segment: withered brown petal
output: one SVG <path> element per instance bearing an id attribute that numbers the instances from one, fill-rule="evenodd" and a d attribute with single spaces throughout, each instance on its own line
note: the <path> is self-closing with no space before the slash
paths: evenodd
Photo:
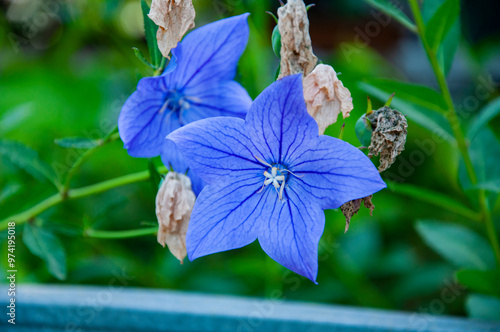
<path id="1" fill-rule="evenodd" d="M 157 240 L 163 246 L 167 245 L 171 253 L 182 263 L 187 254 L 186 245 L 186 235 L 190 217 L 195 201 L 195 195 L 191 188 L 191 180 L 185 175 L 169 171 L 156 196 L 156 213 L 159 225 Z"/>
<path id="2" fill-rule="evenodd" d="M 365 208 L 369 208 L 370 210 L 370 215 L 373 215 L 373 211 L 375 207 L 371 200 L 374 196 L 372 195 L 366 197 L 347 202 L 348 203 L 343 204 L 340 208 L 346 219 L 345 233 L 348 231 L 350 223 L 351 220 L 354 215 L 357 214 L 360 209 L 361 205 L 361 202 L 363 202 Z"/>
<path id="3" fill-rule="evenodd" d="M 353 108 L 351 93 L 338 78 L 334 69 L 330 65 L 319 64 L 310 74 L 305 77 L 303 81 L 304 95 L 307 107 L 308 113 L 315 119 L 318 124 L 319 130 L 319 134 L 322 135 L 328 126 L 336 122 L 339 114 L 342 113 L 344 119 L 349 116 Z"/>
<path id="4" fill-rule="evenodd" d="M 281 57 L 280 71 L 279 78 L 299 73 L 307 75 L 314 69 L 317 63 L 317 57 L 313 54 L 309 30 L 309 22 L 305 5 L 302 0 L 289 0 L 286 4 L 278 9 L 278 26 L 281 37 L 281 49 L 280 53 Z"/>
<path id="5" fill-rule="evenodd" d="M 163 56 L 167 58 L 170 58 L 169 54 L 172 48 L 175 48 L 186 32 L 194 27 L 195 11 L 191 0 L 153 0 L 151 6 L 148 16 L 158 27 L 157 36 L 158 46 Z"/>

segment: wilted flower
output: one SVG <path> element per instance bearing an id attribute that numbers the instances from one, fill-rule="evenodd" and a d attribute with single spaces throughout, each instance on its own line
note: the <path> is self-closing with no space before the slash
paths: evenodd
<path id="1" fill-rule="evenodd" d="M 249 32 L 247 21 L 247 14 L 221 20 L 193 31 L 172 51 L 173 57 L 162 76 L 142 78 L 135 92 L 128 98 L 121 111 L 118 122 L 120 136 L 130 156 L 151 158 L 160 155 L 164 164 L 172 166 L 175 171 L 184 173 L 188 168 L 178 149 L 173 142 L 165 139 L 169 133 L 186 124 L 209 117 L 224 116 L 244 117 L 251 103 L 251 99 L 245 89 L 233 80 L 235 76 L 237 63 L 246 46 Z M 198 193 L 204 185 L 198 177 L 192 176 L 193 190 Z"/>
<path id="2" fill-rule="evenodd" d="M 363 203 L 365 208 L 369 208 L 370 210 L 370 215 L 373 215 L 373 211 L 375 208 L 371 200 L 374 196 L 372 195 L 366 197 L 353 200 L 346 203 L 341 206 L 340 207 L 340 208 L 346 219 L 345 233 L 349 230 L 349 226 L 351 219 L 359 210 L 361 206 L 362 201 Z"/>
<path id="3" fill-rule="evenodd" d="M 149 17 L 158 27 L 157 35 L 158 47 L 164 57 L 169 58 L 169 54 L 171 49 L 177 46 L 177 44 L 188 30 L 194 28 L 195 11 L 191 0 L 152 0 L 150 11 L 148 15 Z"/>
<path id="4" fill-rule="evenodd" d="M 407 120 L 403 114 L 396 110 L 392 109 L 388 106 L 385 106 L 365 116 L 371 125 L 373 132 L 371 138 L 371 143 L 369 146 L 369 152 L 368 157 L 376 156 L 380 154 L 380 164 L 378 168 L 380 173 L 390 167 L 394 162 L 397 156 L 404 150 L 404 146 L 406 141 L 408 124 Z"/>
<path id="5" fill-rule="evenodd" d="M 263 250 L 272 258 L 286 267 L 315 281 L 318 267 L 317 252 L 325 221 L 323 209 L 334 209 L 351 200 L 368 196 L 386 187 L 375 167 L 360 150 L 341 140 L 318 134 L 318 125 L 307 112 L 303 96 L 302 75 L 292 75 L 271 84 L 253 103 L 245 120 L 234 118 L 214 118 L 198 121 L 176 130 L 167 137 L 177 144 L 193 171 L 208 183 L 199 196 L 192 213 L 186 241 L 189 259 L 193 259 L 213 253 L 242 247 L 258 239 Z"/>
<path id="6" fill-rule="evenodd" d="M 278 9 L 278 26 L 281 37 L 281 49 L 280 53 L 281 57 L 280 70 L 279 78 L 294 74 L 301 73 L 305 76 L 309 74 L 315 67 L 317 63 L 317 57 L 313 54 L 309 30 L 309 22 L 306 7 L 302 0 L 289 0 L 286 4 Z"/>
<path id="7" fill-rule="evenodd" d="M 304 91 L 304 96 L 307 106 L 308 113 L 317 121 L 319 128 L 319 135 L 323 134 L 326 128 L 337 121 L 338 116 L 341 112 L 344 118 L 348 117 L 353 107 L 351 93 L 342 83 L 338 78 L 336 73 L 332 67 L 324 64 L 319 64 L 310 74 L 305 77 L 303 81 Z"/>
<path id="8" fill-rule="evenodd" d="M 163 246 L 167 245 L 171 253 L 182 263 L 187 254 L 186 247 L 186 234 L 188 227 L 190 217 L 195 201 L 195 195 L 191 188 L 191 180 L 185 175 L 173 172 L 169 172 L 163 182 L 156 196 L 156 213 L 159 225 L 157 240 Z"/>

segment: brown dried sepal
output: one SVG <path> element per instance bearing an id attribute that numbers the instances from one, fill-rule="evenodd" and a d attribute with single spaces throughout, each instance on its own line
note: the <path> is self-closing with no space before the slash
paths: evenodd
<path id="1" fill-rule="evenodd" d="M 382 172 L 390 167 L 394 162 L 397 156 L 403 151 L 406 140 L 408 123 L 404 115 L 398 111 L 385 106 L 367 116 L 367 119 L 371 122 L 373 130 L 368 156 L 370 158 L 374 156 L 380 155 L 380 164 L 378 168 L 379 172 Z"/>
<path id="2" fill-rule="evenodd" d="M 185 175 L 173 172 L 169 172 L 166 177 L 159 190 L 156 197 L 156 214 L 158 219 L 159 227 L 157 238 L 158 242 L 164 247 L 167 245 L 171 253 L 182 263 L 187 254 L 186 245 L 186 235 L 190 217 L 196 198 L 191 188 L 191 180 Z"/>
<path id="3" fill-rule="evenodd" d="M 352 217 L 356 214 L 357 214 L 361 206 L 361 202 L 363 202 L 364 207 L 370 209 L 370 215 L 373 215 L 373 211 L 375 207 L 371 200 L 374 196 L 372 195 L 366 197 L 347 202 L 347 203 L 343 204 L 340 208 L 346 219 L 345 233 L 346 232 L 348 231 L 350 222 Z"/>
<path id="4" fill-rule="evenodd" d="M 328 126 L 336 122 L 341 112 L 344 118 L 348 118 L 353 107 L 351 93 L 338 78 L 334 69 L 330 65 L 319 64 L 310 74 L 305 77 L 303 81 L 304 97 L 308 112 L 318 123 L 319 130 L 319 134 L 322 135 Z"/>
<path id="5" fill-rule="evenodd" d="M 281 58 L 279 79 L 294 74 L 301 73 L 305 76 L 309 74 L 315 67 L 317 63 L 317 57 L 313 54 L 309 30 L 309 22 L 306 7 L 302 0 L 289 0 L 286 4 L 278 9 L 278 26 L 281 37 L 281 49 L 280 54 Z"/>
<path id="6" fill-rule="evenodd" d="M 158 26 L 157 37 L 158 47 L 165 58 L 170 58 L 169 54 L 172 48 L 175 48 L 186 32 L 194 27 L 195 11 L 191 0 L 153 0 L 151 6 L 148 16 Z"/>

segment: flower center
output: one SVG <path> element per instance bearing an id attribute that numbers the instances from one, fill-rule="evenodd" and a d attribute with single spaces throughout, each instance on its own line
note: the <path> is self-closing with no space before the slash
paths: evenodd
<path id="1" fill-rule="evenodd" d="M 267 186 L 272 185 L 275 189 L 278 194 L 280 200 L 283 200 L 283 194 L 289 175 L 298 176 L 286 168 L 288 167 L 281 164 L 272 164 L 272 165 L 267 162 L 256 156 L 254 157 L 262 164 L 269 167 L 263 174 L 265 178 L 264 179 L 264 183 L 262 187 L 259 191 L 260 192 Z"/>
<path id="2" fill-rule="evenodd" d="M 278 193 L 280 201 L 282 200 L 284 188 L 286 183 L 287 175 L 285 169 L 282 165 L 274 164 L 276 165 L 271 166 L 268 170 L 263 173 L 265 177 L 264 186 L 267 186 L 272 184 Z"/>
<path id="3" fill-rule="evenodd" d="M 164 103 L 162 107 L 159 112 L 161 114 L 165 112 L 168 113 L 179 111 L 189 108 L 189 102 L 186 100 L 190 98 L 180 93 L 176 90 L 170 90 L 165 93 L 164 99 Z"/>

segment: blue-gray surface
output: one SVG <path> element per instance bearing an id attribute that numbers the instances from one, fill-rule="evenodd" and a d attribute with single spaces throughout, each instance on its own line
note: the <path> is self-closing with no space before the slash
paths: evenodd
<path id="1" fill-rule="evenodd" d="M 0 325 L 0 331 L 75 331 L 235 331 L 239 332 L 262 331 L 282 332 L 287 331 L 311 332 L 316 331 L 403 331 L 407 332 L 440 331 L 454 332 L 469 331 L 500 331 L 500 324 L 474 321 L 459 318 L 441 317 L 416 314 L 285 301 L 187 293 L 174 291 L 124 288 L 117 285 L 108 287 L 37 285 L 19 285 L 16 294 L 16 326 L 7 323 L 6 306 L 9 300 L 5 284 L 0 286 L 0 303 L 2 310 Z"/>

